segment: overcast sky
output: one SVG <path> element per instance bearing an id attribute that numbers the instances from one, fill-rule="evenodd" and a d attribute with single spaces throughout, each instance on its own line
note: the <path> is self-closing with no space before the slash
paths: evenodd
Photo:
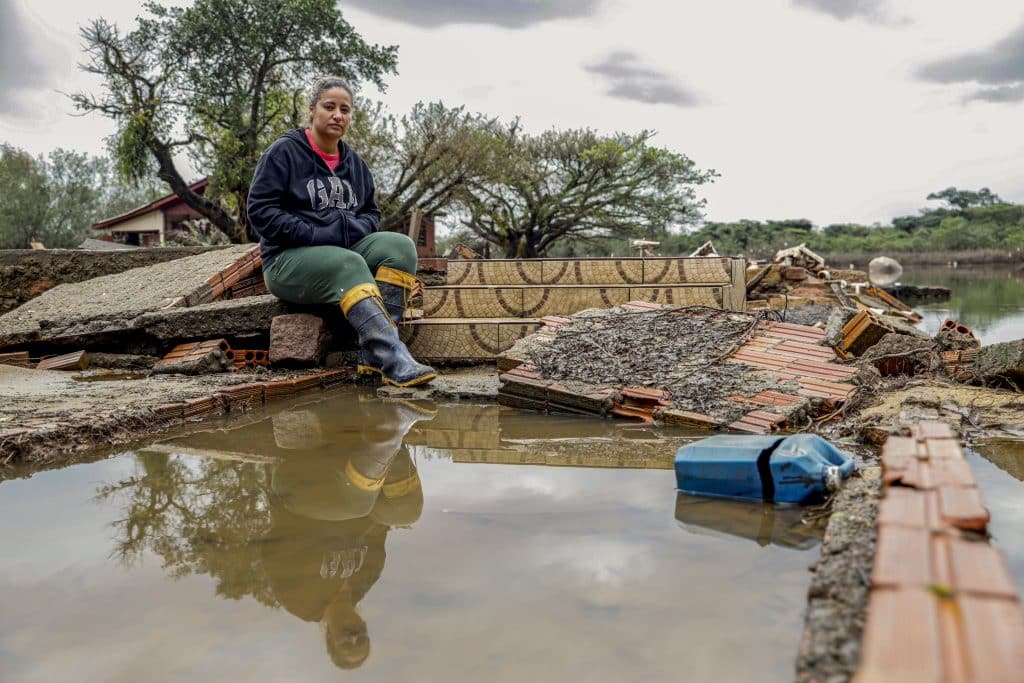
<path id="1" fill-rule="evenodd" d="M 701 190 L 711 220 L 808 218 L 820 225 L 838 222 L 884 222 L 927 205 L 926 194 L 951 185 L 974 189 L 985 186 L 1008 200 L 1024 203 L 1024 9 L 1019 0 L 688 0 L 435 0 L 345 0 L 341 10 L 368 42 L 399 45 L 399 75 L 389 79 L 384 101 L 398 114 L 420 100 L 437 100 L 508 119 L 519 115 L 528 131 L 589 126 L 605 132 L 656 129 L 655 144 L 689 155 L 701 168 L 715 168 L 722 177 Z M 74 118 L 62 92 L 94 88 L 96 83 L 75 68 L 80 56 L 77 27 L 99 15 L 130 29 L 138 6 L 136 0 L 0 0 L 0 139 L 39 154 L 60 146 L 98 154 L 113 126 L 101 117 Z"/>

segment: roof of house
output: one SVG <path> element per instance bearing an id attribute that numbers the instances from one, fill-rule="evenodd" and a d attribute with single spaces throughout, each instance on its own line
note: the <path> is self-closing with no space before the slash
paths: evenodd
<path id="1" fill-rule="evenodd" d="M 78 249 L 97 251 L 128 250 L 137 249 L 140 247 L 129 245 L 116 242 L 111 242 L 87 238 L 78 247 Z"/>
<path id="2" fill-rule="evenodd" d="M 104 229 L 150 212 L 161 209 L 180 200 L 177 194 L 172 193 L 159 198 L 143 206 L 137 208 L 125 213 L 93 224 L 92 228 L 97 230 Z M 209 183 L 209 178 L 207 177 L 190 184 L 189 188 L 194 192 L 202 194 Z"/>

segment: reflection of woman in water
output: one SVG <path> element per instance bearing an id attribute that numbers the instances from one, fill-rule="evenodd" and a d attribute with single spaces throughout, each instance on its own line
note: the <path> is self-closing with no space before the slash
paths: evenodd
<path id="1" fill-rule="evenodd" d="M 298 448 L 306 435 L 307 451 L 276 465 L 272 478 L 271 512 L 274 525 L 262 544 L 263 564 L 276 599 L 287 610 L 304 621 L 319 622 L 324 630 L 326 647 L 333 662 L 341 668 L 357 668 L 369 656 L 370 644 L 367 626 L 356 607 L 380 576 L 386 559 L 385 540 L 391 527 L 412 525 L 420 516 L 424 499 L 417 471 L 402 441 L 412 424 L 426 416 L 408 405 L 373 402 L 363 406 L 373 414 L 358 416 L 361 429 L 344 454 L 331 454 L 318 447 L 319 424 L 314 413 L 301 411 L 274 416 L 275 439 L 282 448 Z"/>

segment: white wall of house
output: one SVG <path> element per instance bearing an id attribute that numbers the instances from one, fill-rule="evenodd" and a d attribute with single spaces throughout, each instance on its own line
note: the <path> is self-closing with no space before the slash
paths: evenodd
<path id="1" fill-rule="evenodd" d="M 111 233 L 136 232 L 162 232 L 164 223 L 163 212 L 156 210 L 151 212 L 137 216 L 124 222 L 110 228 Z"/>

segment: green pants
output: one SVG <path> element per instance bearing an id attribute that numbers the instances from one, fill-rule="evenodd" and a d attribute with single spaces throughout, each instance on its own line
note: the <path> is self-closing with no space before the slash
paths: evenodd
<path id="1" fill-rule="evenodd" d="M 378 268 L 385 266 L 415 275 L 417 260 L 415 245 L 407 235 L 391 232 L 377 232 L 364 237 L 348 249 L 335 246 L 314 246 L 290 248 L 279 254 L 263 275 L 268 289 L 273 295 L 285 301 L 300 304 L 328 304 L 337 305 L 346 291 L 359 284 L 372 283 Z"/>

